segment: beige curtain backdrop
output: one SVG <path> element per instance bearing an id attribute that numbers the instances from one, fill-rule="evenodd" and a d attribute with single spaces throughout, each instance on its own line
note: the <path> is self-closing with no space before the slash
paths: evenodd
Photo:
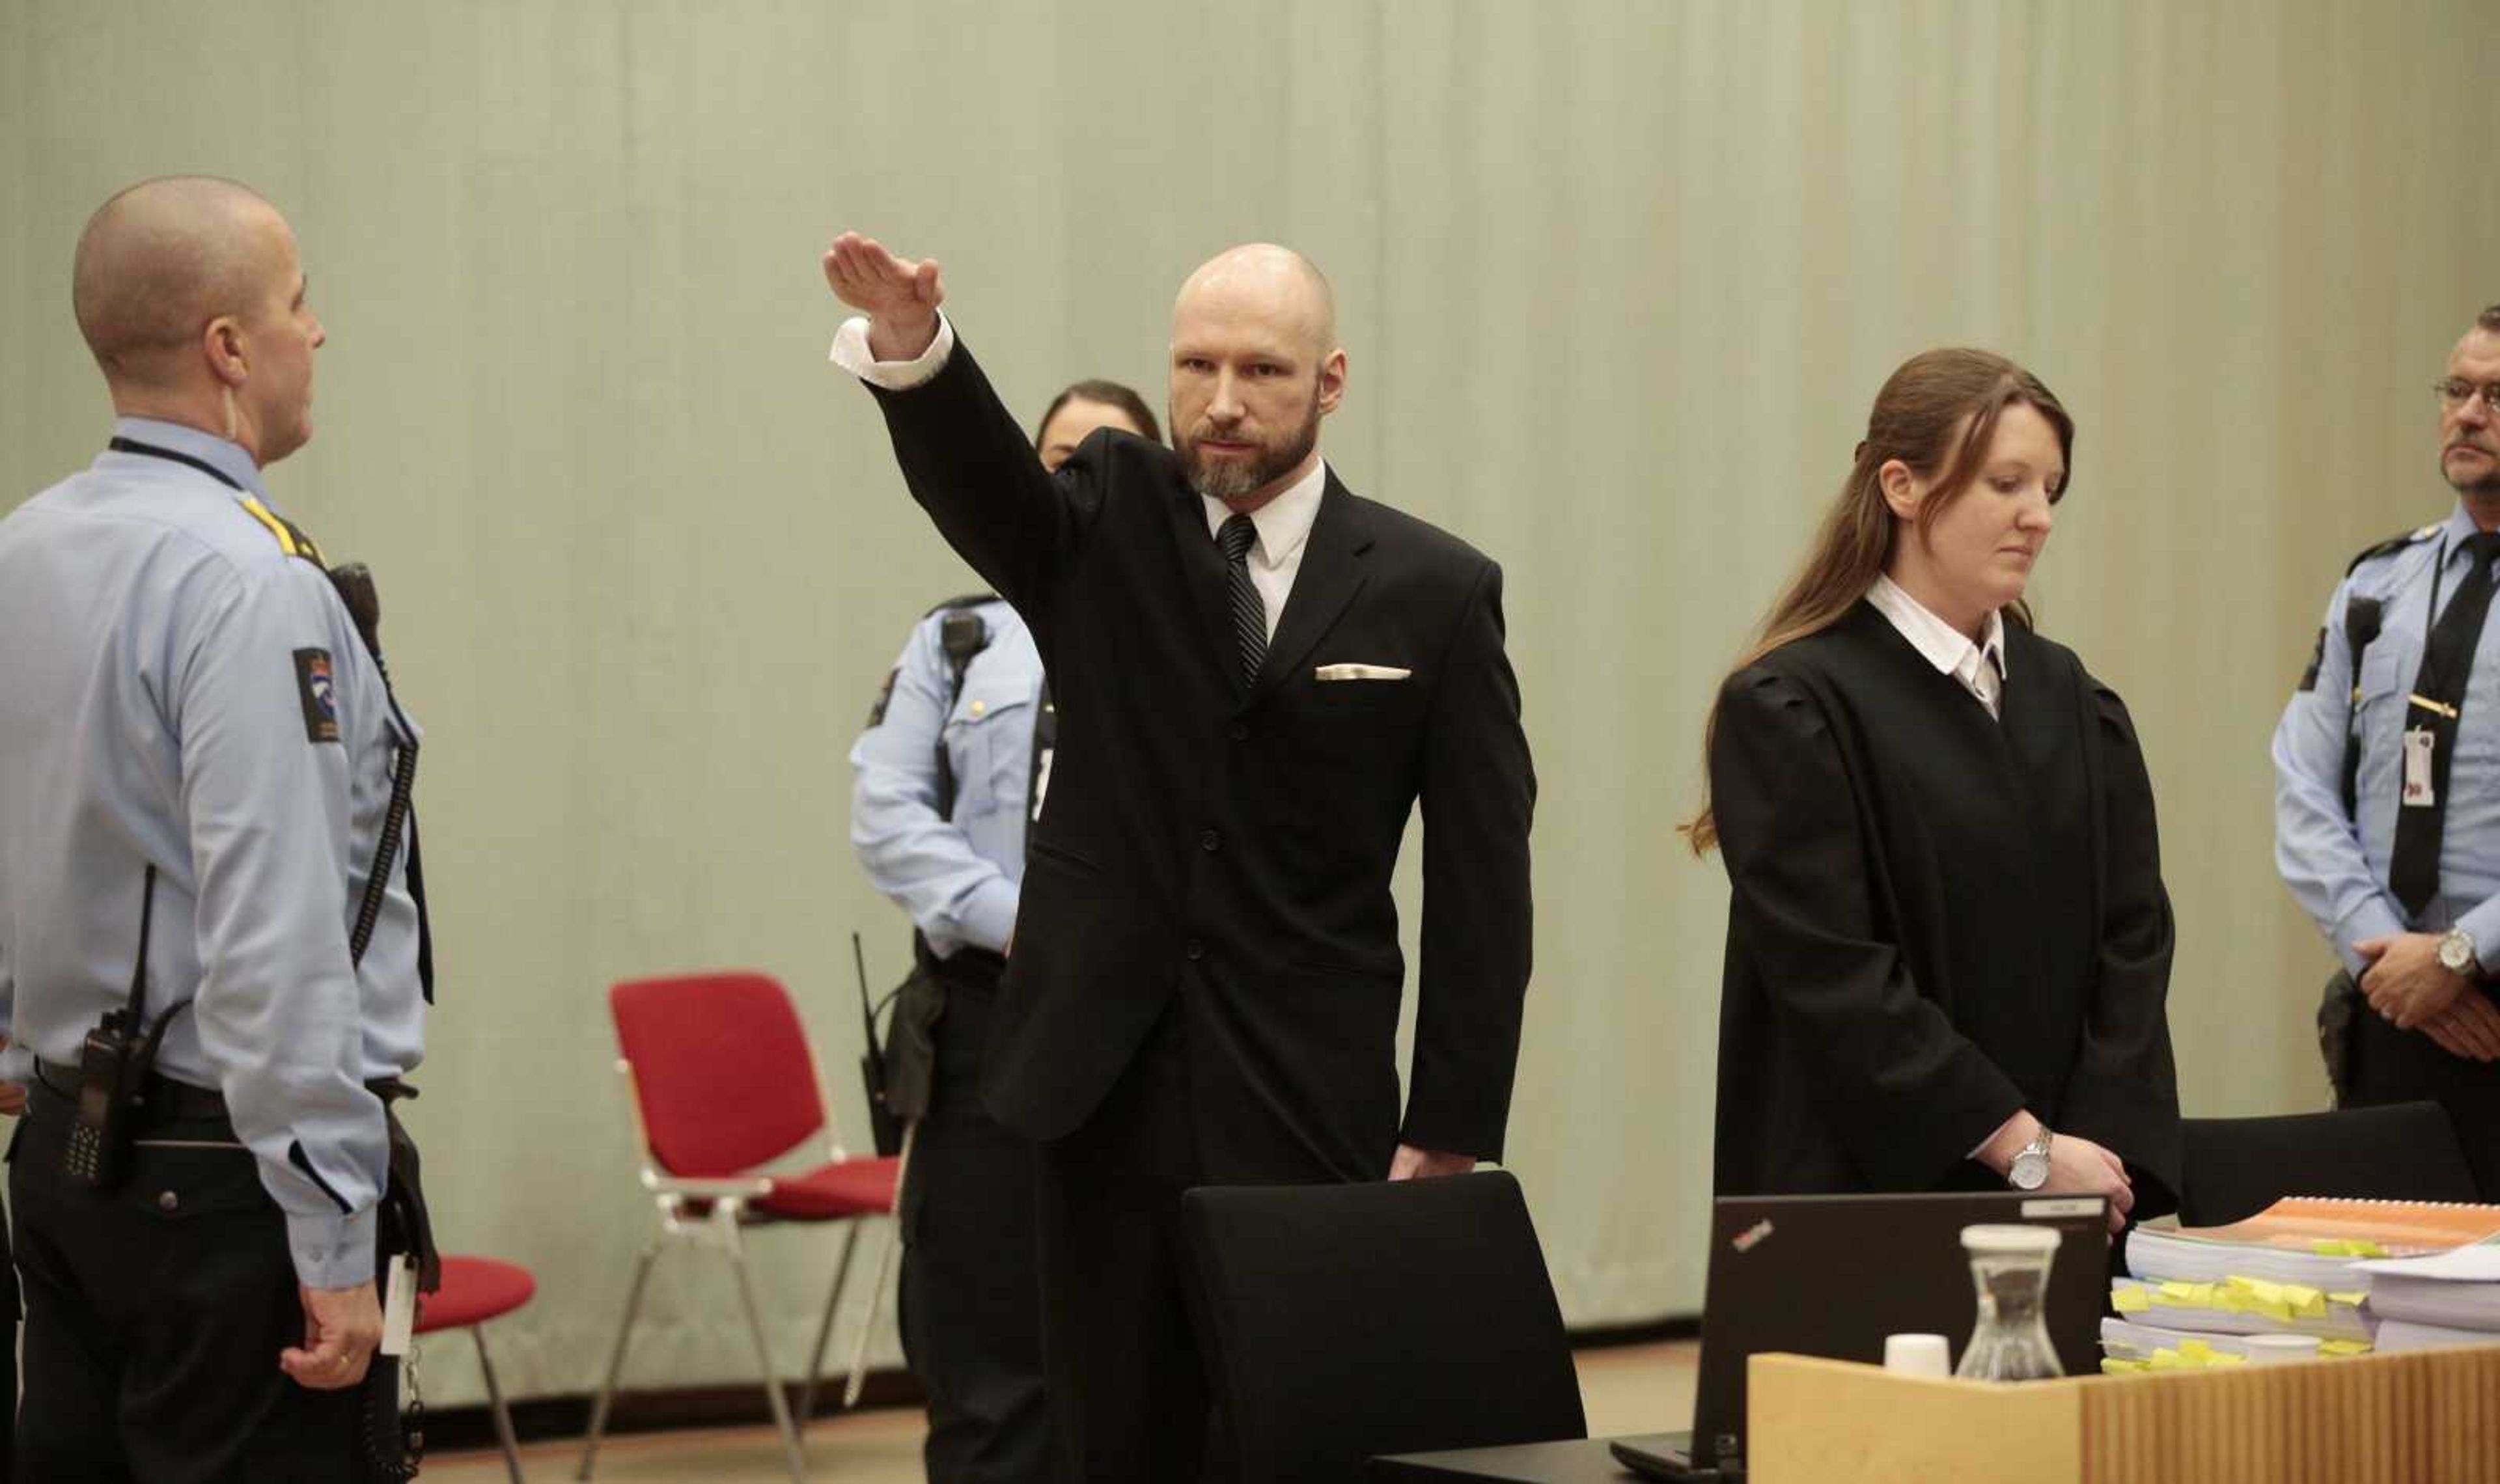
<path id="1" fill-rule="evenodd" d="M 972 581 L 905 496 L 870 399 L 824 364 L 836 314 L 815 258 L 845 226 L 942 259 L 958 325 L 1020 412 L 1079 375 L 1130 380 L 1160 405 L 1168 294 L 1212 250 L 1263 237 L 1306 248 L 1335 279 L 1353 384 L 1324 445 L 1349 484 L 1458 530 L 1506 564 L 1511 642 L 1539 769 L 1537 961 L 1509 1140 L 1569 1320 L 1595 1326 L 1695 1310 L 1700 1301 L 1725 877 L 1672 834 L 1696 800 L 1702 708 L 1845 471 L 1875 386 L 1906 355 L 1942 342 L 1991 346 L 2036 368 L 2080 419 L 2076 478 L 2036 590 L 2045 624 L 2130 700 L 2151 756 L 2180 929 L 2171 1013 L 2188 1111 L 2245 1114 L 2323 1105 L 2308 1019 L 2328 957 L 2273 874 L 2267 739 L 2347 556 L 2373 539 L 2442 514 L 2428 382 L 2475 307 L 2500 297 L 2500 181 L 2489 128 L 2500 52 L 2488 2 L 1774 3 L 798 3 L 5 0 L 0 33 L 0 510 L 90 459 L 109 413 L 68 312 L 68 259 L 85 214 L 136 178 L 202 170 L 252 181 L 292 217 L 326 325 L 314 442 L 272 480 L 291 514 L 381 576 L 395 676 L 429 735 L 421 792 L 443 978 L 414 1125 L 445 1245 L 528 1263 L 541 1296 L 494 1331 L 506 1385 L 525 1396 L 592 1386 L 645 1228 L 602 993 L 618 976 L 715 965 L 769 968 L 799 997 L 854 1136 L 863 1138 L 848 933 L 863 930 L 880 989 L 904 964 L 904 920 L 867 887 L 846 844 L 847 748 L 913 617 Z M 752 1373 L 726 1271 L 682 1252 L 658 1270 L 628 1381 L 686 1385 Z M 755 1244 L 781 1366 L 796 1367 L 833 1254 L 818 1236 L 766 1232 Z M 424 1368 L 437 1405 L 478 1395 L 466 1346 L 434 1345 Z M 873 1320 L 872 1355 L 897 1361 L 890 1311 Z"/>

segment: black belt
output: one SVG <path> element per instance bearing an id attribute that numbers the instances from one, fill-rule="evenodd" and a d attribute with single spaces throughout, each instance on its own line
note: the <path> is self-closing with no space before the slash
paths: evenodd
<path id="1" fill-rule="evenodd" d="M 143 1097 L 147 1111 L 158 1118 L 184 1121 L 223 1120 L 229 1116 L 225 1101 L 217 1091 L 196 1087 L 151 1072 L 147 1075 Z M 38 1059 L 35 1065 L 38 1079 L 51 1092 L 75 1104 L 81 1096 L 82 1077 L 76 1071 Z"/>
<path id="2" fill-rule="evenodd" d="M 219 1120 L 230 1117 L 225 1100 L 217 1090 L 200 1088 L 152 1072 L 148 1074 L 143 1095 L 148 1110 L 159 1117 L 184 1121 Z M 81 1075 L 70 1069 L 38 1059 L 35 1064 L 37 1077 L 48 1089 L 74 1103 L 81 1097 Z M 414 1090 L 396 1076 L 371 1080 L 364 1085 L 387 1105 L 400 1099 L 414 1097 Z"/>
<path id="3" fill-rule="evenodd" d="M 995 991 L 999 986 L 1007 962 L 1002 955 L 965 945 L 948 957 L 939 959 L 932 955 L 928 961 L 931 971 L 950 985 L 980 991 Z"/>

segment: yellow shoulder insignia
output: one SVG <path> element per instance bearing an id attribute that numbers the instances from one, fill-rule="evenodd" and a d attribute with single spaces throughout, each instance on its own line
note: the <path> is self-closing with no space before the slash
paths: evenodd
<path id="1" fill-rule="evenodd" d="M 318 566 L 326 566 L 317 545 L 300 529 L 273 512 L 255 497 L 246 494 L 240 501 L 242 508 L 269 531 L 284 553 L 303 558 Z"/>

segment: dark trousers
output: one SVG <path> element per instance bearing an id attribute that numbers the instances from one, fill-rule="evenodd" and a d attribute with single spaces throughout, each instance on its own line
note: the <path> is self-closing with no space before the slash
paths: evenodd
<path id="1" fill-rule="evenodd" d="M 1211 1396 L 1190 1314 L 1188 1260 L 1179 1225 L 1181 1192 L 1202 1182 L 1190 1094 L 1186 1046 L 1177 1010 L 1168 1012 L 1103 1102 L 1075 1133 L 1040 1147 L 1039 1226 L 1046 1376 L 1063 1484 L 1181 1484 L 1203 1476 Z"/>
<path id="2" fill-rule="evenodd" d="M 976 1088 L 995 989 L 949 977 L 947 1007 L 937 1028 L 938 1067 L 930 1113 L 917 1127 L 903 1212 L 906 1239 L 898 1303 L 906 1357 L 928 1395 L 929 1432 L 923 1453 L 929 1484 L 1039 1484 L 1051 1476 L 1050 1428 L 1044 1394 L 1033 1144 L 999 1126 L 980 1106 Z"/>
<path id="3" fill-rule="evenodd" d="M 2449 1113 L 2477 1185 L 2484 1201 L 2500 1202 L 2500 1064 L 2485 1064 L 2452 1055 L 2421 1032 L 2399 1030 L 2363 1005 L 2353 1018 L 2347 1105 L 2358 1106 L 2425 1100 L 2437 1101 Z"/>
<path id="4" fill-rule="evenodd" d="M 104 1196 L 72 1184 L 62 1171 L 63 1141 L 73 1112 L 68 1101 L 37 1082 L 12 1149 L 10 1186 L 25 1302 L 23 1406 L 15 1445 L 18 1478 L 166 1484 L 329 1484 L 364 1478 L 366 1390 L 396 1380 L 380 1360 L 367 1388 L 319 1393 L 299 1387 L 279 1369 L 280 1351 L 304 1341 L 304 1318 L 281 1213 L 261 1185 L 257 1164 L 222 1119 L 162 1122 L 142 1128 L 121 1188 Z"/>
<path id="5" fill-rule="evenodd" d="M 0 1484 L 9 1484 L 13 1476 L 12 1465 L 17 1391 L 17 1336 L 21 1315 L 19 1289 L 8 1230 L 5 1210 L 0 1210 Z"/>

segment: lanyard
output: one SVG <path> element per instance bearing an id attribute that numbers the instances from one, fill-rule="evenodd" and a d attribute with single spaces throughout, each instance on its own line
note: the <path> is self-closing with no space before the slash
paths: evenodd
<path id="1" fill-rule="evenodd" d="M 108 447 L 115 451 L 155 458 L 185 465 L 204 473 L 234 490 L 242 492 L 245 487 L 224 472 L 205 460 L 175 450 L 117 436 L 110 440 Z"/>
<path id="2" fill-rule="evenodd" d="M 2443 534 L 2435 563 L 2423 629 L 2425 649 L 2439 614 L 2439 600 L 2444 579 L 2445 564 L 2450 547 L 2449 536 Z"/>

